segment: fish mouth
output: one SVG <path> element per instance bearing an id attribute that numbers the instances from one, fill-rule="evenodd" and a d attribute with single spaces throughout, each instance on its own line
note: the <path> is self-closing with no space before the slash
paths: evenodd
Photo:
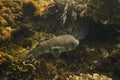
<path id="1" fill-rule="evenodd" d="M 79 40 L 76 39 L 75 42 L 75 43 L 76 48 L 79 44 Z"/>
<path id="2" fill-rule="evenodd" d="M 77 42 L 77 45 L 79 45 L 79 40 L 75 41 Z"/>
<path id="3" fill-rule="evenodd" d="M 79 40 L 75 40 L 74 44 L 72 45 L 73 47 L 74 50 L 79 44 Z"/>

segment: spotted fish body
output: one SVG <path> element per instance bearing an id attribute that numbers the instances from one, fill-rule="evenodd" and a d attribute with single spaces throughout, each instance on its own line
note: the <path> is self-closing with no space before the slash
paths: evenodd
<path id="1" fill-rule="evenodd" d="M 60 35 L 62 36 L 55 37 L 49 40 L 47 40 L 43 42 L 42 42 L 39 44 L 33 49 L 28 53 L 28 56 L 34 56 L 35 57 L 41 54 L 46 53 L 54 53 L 54 56 L 57 57 L 63 52 L 73 50 L 79 45 L 79 41 L 76 39 L 71 35 Z"/>

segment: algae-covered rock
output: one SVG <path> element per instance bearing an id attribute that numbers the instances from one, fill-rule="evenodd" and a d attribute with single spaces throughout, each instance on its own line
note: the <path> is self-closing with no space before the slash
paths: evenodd
<path id="1" fill-rule="evenodd" d="M 118 0 L 110 0 L 112 1 L 106 0 L 103 1 L 99 0 L 88 0 L 87 2 L 88 8 L 88 12 L 86 14 L 92 17 L 94 17 L 92 18 L 96 21 L 99 21 L 104 24 L 115 24 L 120 25 L 120 13 L 119 15 L 120 11 L 119 13 L 120 9 L 119 7 L 120 5 L 120 1 Z"/>

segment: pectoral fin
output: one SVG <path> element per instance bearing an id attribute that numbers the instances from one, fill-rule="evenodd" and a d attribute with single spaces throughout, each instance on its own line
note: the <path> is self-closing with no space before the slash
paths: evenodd
<path id="1" fill-rule="evenodd" d="M 51 47 L 52 53 L 56 58 L 60 56 L 62 52 L 62 51 L 64 48 L 65 47 L 53 46 L 55 47 Z"/>
<path id="2" fill-rule="evenodd" d="M 55 49 L 62 50 L 64 49 L 64 47 L 58 46 L 55 46 L 51 47 L 51 50 L 57 50 Z"/>
<path id="3" fill-rule="evenodd" d="M 56 49 L 57 50 L 52 51 L 52 55 L 53 54 L 55 58 L 57 58 L 61 55 L 61 51 L 60 51 Z"/>

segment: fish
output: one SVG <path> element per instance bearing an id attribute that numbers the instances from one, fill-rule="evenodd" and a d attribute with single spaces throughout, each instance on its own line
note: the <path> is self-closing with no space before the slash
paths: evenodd
<path id="1" fill-rule="evenodd" d="M 41 54 L 48 53 L 52 53 L 56 58 L 60 56 L 62 52 L 69 51 L 76 49 L 79 44 L 79 40 L 77 40 L 74 36 L 70 35 L 59 35 L 61 36 L 54 37 L 51 39 L 44 41 L 40 43 L 34 48 L 29 52 L 28 52 L 27 56 L 30 57 L 31 56 L 35 57 L 35 58 Z"/>

